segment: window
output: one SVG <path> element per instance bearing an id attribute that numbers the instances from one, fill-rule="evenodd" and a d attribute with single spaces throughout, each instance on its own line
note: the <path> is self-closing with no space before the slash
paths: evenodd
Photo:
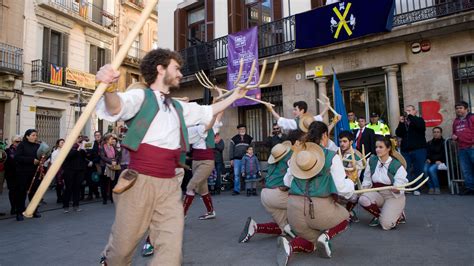
<path id="1" fill-rule="evenodd" d="M 455 100 L 458 101 L 462 100 L 468 102 L 469 106 L 473 106 L 474 102 L 474 54 L 468 54 L 462 56 L 454 57 L 452 58 L 453 76 L 454 80 Z"/>
<path id="2" fill-rule="evenodd" d="M 326 0 L 311 0 L 311 9 L 313 9 L 324 6 L 326 2 Z"/>
<path id="3" fill-rule="evenodd" d="M 203 41 L 206 41 L 205 15 L 205 10 L 203 6 L 202 8 L 196 9 L 188 12 L 188 47 L 191 46 L 198 44 Z"/>
<path id="4" fill-rule="evenodd" d="M 51 63 L 57 66 L 67 66 L 68 44 L 68 37 L 66 34 L 55 31 L 49 28 L 45 27 L 43 31 L 43 64 L 47 64 Z"/>
<path id="5" fill-rule="evenodd" d="M 140 36 L 141 35 L 137 36 L 135 40 L 134 40 L 130 49 L 128 52 L 128 56 L 134 58 L 139 58 L 140 48 Z"/>
<path id="6" fill-rule="evenodd" d="M 98 69 L 104 65 L 110 63 L 111 61 L 111 50 L 102 48 L 99 47 L 91 44 L 90 47 L 90 57 L 89 72 L 92 74 L 96 74 Z"/>
<path id="7" fill-rule="evenodd" d="M 260 160 L 267 160 L 269 155 L 270 150 L 265 145 L 266 138 L 271 135 L 273 123 L 277 122 L 271 114 L 266 109 L 262 104 L 240 107 L 239 108 L 239 123 L 244 123 L 247 127 L 247 134 L 253 137 L 253 141 L 255 142 L 255 152 Z M 272 103 L 275 105 L 274 110 L 281 115 L 283 114 L 282 95 L 282 86 L 273 86 L 275 87 L 261 88 L 261 99 Z"/>
<path id="8" fill-rule="evenodd" d="M 246 0 L 245 3 L 246 19 L 247 23 L 247 28 L 252 27 L 271 22 L 273 17 L 272 0 Z"/>

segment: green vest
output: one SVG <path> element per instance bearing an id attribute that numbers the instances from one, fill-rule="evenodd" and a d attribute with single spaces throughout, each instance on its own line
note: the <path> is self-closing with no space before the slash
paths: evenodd
<path id="1" fill-rule="evenodd" d="M 330 196 L 332 194 L 337 194 L 338 192 L 330 172 L 330 170 L 334 156 L 336 156 L 335 152 L 323 148 L 325 157 L 325 162 L 324 166 L 320 172 L 314 177 L 306 180 L 295 177 L 292 182 L 290 187 L 289 194 L 293 195 L 297 195 L 309 197 L 320 197 L 322 198 Z"/>
<path id="2" fill-rule="evenodd" d="M 350 129 L 352 130 L 356 129 L 360 129 L 359 124 L 356 122 L 349 122 Z"/>
<path id="3" fill-rule="evenodd" d="M 151 123 L 159 111 L 159 106 L 154 93 L 151 89 L 148 88 L 144 90 L 145 96 L 141 108 L 135 116 L 126 122 L 128 129 L 128 133 L 123 140 L 122 145 L 133 151 L 137 151 L 143 139 L 149 128 Z M 188 133 L 183 114 L 183 109 L 180 103 L 172 98 L 172 106 L 176 109 L 180 122 L 180 142 L 181 150 L 180 161 L 184 166 L 187 151 L 189 151 L 189 146 Z"/>
<path id="4" fill-rule="evenodd" d="M 284 156 L 281 160 L 274 164 L 269 164 L 268 167 L 267 173 L 268 171 L 268 173 L 265 178 L 265 187 L 268 188 L 273 188 L 285 186 L 283 179 L 286 173 L 288 168 L 288 164 L 287 163 L 289 159 L 290 159 L 293 152 L 291 150 L 289 153 Z"/>
<path id="5" fill-rule="evenodd" d="M 209 149 L 214 149 L 215 147 L 214 132 L 212 128 L 210 128 L 207 133 L 207 136 L 205 142 L 206 140 L 206 147 Z"/>
<path id="6" fill-rule="evenodd" d="M 392 161 L 390 163 L 388 167 L 388 171 L 387 172 L 392 184 L 394 183 L 394 178 L 398 170 L 402 165 L 396 158 L 392 157 Z M 377 164 L 379 160 L 377 156 L 376 155 L 372 155 L 369 160 L 369 164 L 371 175 L 372 176 L 375 172 L 377 165 Z"/>
<path id="7" fill-rule="evenodd" d="M 369 123 L 367 126 L 367 128 L 373 129 L 376 135 L 382 135 L 380 136 L 390 135 L 390 131 L 388 127 L 388 126 L 383 123 L 379 121 L 377 124 L 373 124 Z"/>

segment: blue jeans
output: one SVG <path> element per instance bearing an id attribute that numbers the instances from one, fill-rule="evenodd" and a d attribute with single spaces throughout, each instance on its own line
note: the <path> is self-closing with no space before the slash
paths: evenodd
<path id="1" fill-rule="evenodd" d="M 235 159 L 233 160 L 234 170 L 234 191 L 240 193 L 240 185 L 241 167 L 241 160 L 237 160 Z"/>
<path id="2" fill-rule="evenodd" d="M 431 189 L 440 188 L 439 184 L 438 175 L 438 165 L 436 164 L 432 164 L 426 163 L 424 169 L 425 176 L 429 176 L 430 179 L 428 181 L 428 187 Z"/>
<path id="3" fill-rule="evenodd" d="M 223 174 L 224 168 L 224 164 L 221 162 L 216 162 L 215 165 L 217 177 L 216 183 L 215 185 L 216 189 L 221 189 L 221 175 Z"/>
<path id="4" fill-rule="evenodd" d="M 419 149 L 408 152 L 402 152 L 402 154 L 405 159 L 407 163 L 407 169 L 406 169 L 408 174 L 407 177 L 410 181 L 414 180 L 414 179 L 424 172 L 424 168 L 426 160 L 427 154 L 426 149 L 422 148 L 423 149 Z M 412 186 L 416 186 L 420 181 L 418 181 L 417 183 Z M 413 171 L 411 173 L 411 171 L 412 166 L 413 167 Z"/>
<path id="5" fill-rule="evenodd" d="M 464 183 L 466 188 L 473 190 L 474 190 L 474 148 L 467 148 L 465 149 L 460 149 L 459 152 L 459 157 L 461 170 L 464 178 Z"/>

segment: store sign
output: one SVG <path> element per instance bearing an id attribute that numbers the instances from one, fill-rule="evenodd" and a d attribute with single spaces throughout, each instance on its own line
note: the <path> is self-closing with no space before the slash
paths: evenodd
<path id="1" fill-rule="evenodd" d="M 91 90 L 95 90 L 95 75 L 86 72 L 75 70 L 70 68 L 66 68 L 66 84 L 69 85 L 73 86 L 87 89 Z"/>
<path id="2" fill-rule="evenodd" d="M 440 115 L 441 104 L 437 101 L 422 101 L 424 102 L 419 102 L 420 111 L 423 119 L 425 120 L 426 126 L 427 127 L 432 127 L 439 126 L 443 121 L 443 117 L 441 113 Z"/>

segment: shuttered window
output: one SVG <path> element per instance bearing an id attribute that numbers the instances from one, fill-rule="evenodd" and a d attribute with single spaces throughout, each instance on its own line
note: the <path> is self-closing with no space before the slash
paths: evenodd
<path id="1" fill-rule="evenodd" d="M 92 74 L 96 74 L 98 70 L 102 66 L 111 62 L 111 50 L 102 48 L 99 47 L 91 44 L 90 47 L 90 55 L 89 72 Z"/>
<path id="2" fill-rule="evenodd" d="M 54 65 L 67 67 L 68 57 L 68 36 L 67 34 L 55 31 L 47 27 L 44 27 L 43 34 L 43 54 L 42 56 L 44 64 L 46 65 L 49 63 L 56 64 Z"/>
<path id="3" fill-rule="evenodd" d="M 191 5 L 188 7 L 176 9 L 174 13 L 174 25 L 175 31 L 174 40 L 174 46 L 175 50 L 179 51 L 196 44 L 198 41 L 207 42 L 214 39 L 214 0 L 202 0 L 195 4 Z"/>

